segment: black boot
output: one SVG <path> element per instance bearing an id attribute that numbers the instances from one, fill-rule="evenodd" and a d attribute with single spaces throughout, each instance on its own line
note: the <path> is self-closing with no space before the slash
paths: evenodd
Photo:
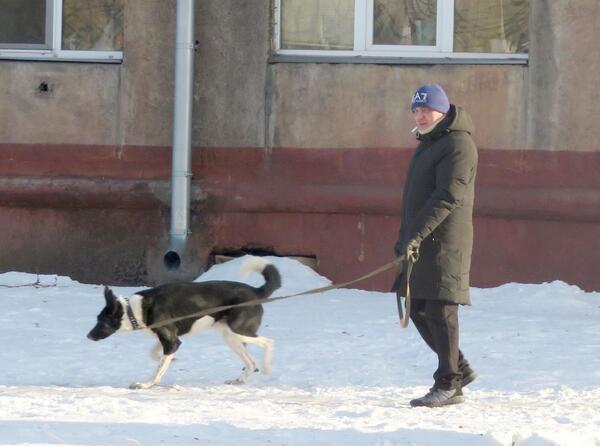
<path id="1" fill-rule="evenodd" d="M 465 399 L 462 393 L 461 389 L 454 389 L 446 390 L 434 387 L 424 396 L 410 401 L 410 405 L 413 407 L 428 407 L 432 408 L 461 403 L 465 401 Z"/>

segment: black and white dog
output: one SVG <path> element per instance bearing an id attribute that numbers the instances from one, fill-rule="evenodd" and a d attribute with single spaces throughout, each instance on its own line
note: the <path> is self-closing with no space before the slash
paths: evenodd
<path id="1" fill-rule="evenodd" d="M 245 348 L 245 344 L 254 344 L 260 346 L 264 351 L 262 370 L 265 374 L 270 372 L 273 340 L 257 335 L 263 313 L 262 305 L 258 305 L 234 308 L 199 318 L 190 318 L 155 328 L 150 327 L 162 321 L 204 311 L 211 308 L 236 304 L 256 299 L 268 298 L 281 284 L 281 277 L 276 267 L 266 260 L 259 257 L 251 257 L 242 264 L 242 275 L 252 272 L 262 273 L 266 283 L 258 289 L 244 283 L 229 281 L 212 281 L 196 283 L 172 283 L 141 291 L 128 298 L 118 297 L 106 286 L 104 293 L 107 304 L 97 317 L 97 325 L 88 333 L 88 338 L 95 341 L 107 338 L 114 333 L 149 328 L 158 337 L 158 342 L 153 351 L 153 357 L 161 360 L 154 375 L 149 381 L 142 383 L 134 383 L 130 387 L 136 389 L 147 389 L 160 382 L 181 343 L 179 336 L 195 334 L 213 327 L 221 332 L 225 342 L 242 360 L 245 366 L 239 378 L 225 382 L 229 384 L 242 384 L 250 374 L 256 371 L 256 363 Z"/>

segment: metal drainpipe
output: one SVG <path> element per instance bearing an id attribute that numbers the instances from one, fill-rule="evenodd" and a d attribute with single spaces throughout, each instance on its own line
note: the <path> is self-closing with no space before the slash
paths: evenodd
<path id="1" fill-rule="evenodd" d="M 168 249 L 164 256 L 164 265 L 169 270 L 176 270 L 180 267 L 182 258 L 187 244 L 187 237 L 189 233 L 189 217 L 191 178 L 191 132 L 194 68 L 194 25 L 195 15 L 194 0 L 177 0 L 176 17 L 176 31 L 174 93 L 173 144 L 171 196 L 171 220 Z"/>

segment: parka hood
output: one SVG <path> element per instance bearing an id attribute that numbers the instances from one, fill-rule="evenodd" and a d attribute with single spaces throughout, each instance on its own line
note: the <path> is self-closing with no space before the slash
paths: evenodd
<path id="1" fill-rule="evenodd" d="M 430 137 L 435 139 L 445 133 L 454 132 L 466 132 L 472 135 L 474 131 L 474 125 L 470 115 L 462 108 L 451 103 L 448 113 L 446 115 L 433 130 L 424 135 L 417 133 L 417 139 L 421 140 Z"/>

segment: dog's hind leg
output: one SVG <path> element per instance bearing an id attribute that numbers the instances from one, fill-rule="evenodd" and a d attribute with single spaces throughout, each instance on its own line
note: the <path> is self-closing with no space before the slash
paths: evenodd
<path id="1" fill-rule="evenodd" d="M 150 388 L 159 383 L 162 378 L 167 370 L 175 354 L 173 354 L 163 356 L 161 361 L 158 366 L 153 377 L 148 381 L 144 383 L 134 383 L 130 385 L 130 389 L 146 389 Z"/>
<path id="2" fill-rule="evenodd" d="M 223 338 L 225 342 L 231 349 L 234 352 L 239 356 L 244 363 L 245 366 L 240 376 L 235 379 L 226 381 L 225 384 L 243 384 L 249 375 L 255 371 L 256 371 L 256 364 L 254 360 L 246 350 L 238 335 L 232 331 L 227 325 L 223 325 L 222 332 Z"/>
<path id="3" fill-rule="evenodd" d="M 226 325 L 235 335 L 239 341 L 245 344 L 252 344 L 261 347 L 264 351 L 263 362 L 261 371 L 265 374 L 270 373 L 271 367 L 271 362 L 273 347 L 273 342 L 271 339 L 256 335 L 260 326 L 263 310 L 261 306 L 232 309 L 228 316 Z"/>
<path id="4" fill-rule="evenodd" d="M 252 337 L 236 334 L 234 333 L 241 342 L 249 344 L 257 345 L 264 350 L 263 363 L 261 371 L 264 374 L 269 374 L 271 371 L 271 366 L 273 347 L 274 342 L 272 339 L 261 336 Z"/>

